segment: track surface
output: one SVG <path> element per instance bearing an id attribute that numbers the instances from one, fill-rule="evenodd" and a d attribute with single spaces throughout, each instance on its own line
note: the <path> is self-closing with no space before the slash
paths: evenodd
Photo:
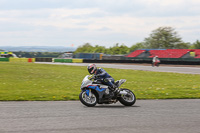
<path id="1" fill-rule="evenodd" d="M 162 66 L 162 63 L 160 67 L 154 67 L 150 66 L 150 63 L 149 65 L 145 64 L 146 65 L 130 64 L 108 64 L 96 63 L 97 67 L 110 68 L 125 69 L 140 70 L 149 71 L 166 72 L 182 73 L 189 74 L 200 74 L 200 67 L 189 66 L 185 67 L 187 66 L 167 66 L 169 65 Z M 86 66 L 90 63 L 47 63 L 41 62 L 37 62 L 35 63 L 49 64 L 66 65 L 82 66 Z"/>
<path id="2" fill-rule="evenodd" d="M 50 101 L 46 102 L 42 101 L 32 102 L 0 102 L 0 133 L 200 133 L 200 127 L 199 125 L 200 121 L 200 99 L 193 99 L 189 100 L 138 100 L 135 105 L 130 107 L 126 107 L 118 103 L 110 105 L 98 105 L 92 108 L 86 107 L 78 101 Z"/>

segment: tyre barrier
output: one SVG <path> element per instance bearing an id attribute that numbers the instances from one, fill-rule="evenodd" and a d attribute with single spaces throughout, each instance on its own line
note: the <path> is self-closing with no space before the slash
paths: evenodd
<path id="1" fill-rule="evenodd" d="M 0 58 L 0 62 L 9 62 L 9 58 Z"/>
<path id="2" fill-rule="evenodd" d="M 52 62 L 52 58 L 35 58 L 35 62 Z"/>
<path id="3" fill-rule="evenodd" d="M 72 59 L 72 62 L 75 63 L 83 63 L 83 59 Z"/>
<path id="4" fill-rule="evenodd" d="M 67 63 L 72 63 L 72 59 L 58 59 L 54 58 L 53 61 L 54 62 Z"/>
<path id="5" fill-rule="evenodd" d="M 144 63 L 151 64 L 152 62 L 152 60 L 150 59 L 134 59 L 110 60 L 103 60 L 81 59 L 71 59 L 47 58 L 0 58 L 0 62 L 52 62 L 69 63 L 134 63 Z M 159 64 L 165 64 L 182 65 L 200 65 L 200 60 L 187 60 L 182 59 L 181 61 L 180 59 L 174 60 L 176 59 L 171 60 L 161 59 L 161 63 Z"/>
<path id="6" fill-rule="evenodd" d="M 89 60 L 85 59 L 84 58 L 83 63 L 151 63 L 151 61 L 145 60 L 147 61 L 133 60 Z"/>
<path id="7" fill-rule="evenodd" d="M 0 58 L 0 61 L 4 62 L 2 61 L 9 62 L 35 62 L 35 58 Z"/>
<path id="8" fill-rule="evenodd" d="M 28 62 L 28 58 L 9 58 L 9 62 Z"/>
<path id="9" fill-rule="evenodd" d="M 9 58 L 9 62 L 35 62 L 35 59 L 33 58 Z"/>
<path id="10" fill-rule="evenodd" d="M 83 59 L 62 59 L 55 58 L 54 57 L 53 62 L 68 63 L 83 63 Z"/>

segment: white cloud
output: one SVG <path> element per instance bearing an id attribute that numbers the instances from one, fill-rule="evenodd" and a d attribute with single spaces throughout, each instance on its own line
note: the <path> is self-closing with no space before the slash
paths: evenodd
<path id="1" fill-rule="evenodd" d="M 0 35 L 5 37 L 0 39 L 5 44 L 12 45 L 19 44 L 25 44 L 30 41 L 30 44 L 41 44 L 46 45 L 59 43 L 61 46 L 67 43 L 73 43 L 79 45 L 91 41 L 91 43 L 100 44 L 100 43 L 112 45 L 119 42 L 124 43 L 129 46 L 137 42 L 140 42 L 151 33 L 151 31 L 161 26 L 173 26 L 185 41 L 195 42 L 198 38 L 197 34 L 200 30 L 200 18 L 199 11 L 200 1 L 194 0 L 186 1 L 188 0 L 141 0 L 139 1 L 131 0 L 111 0 L 107 1 L 103 0 L 98 0 L 90 1 L 89 5 L 83 4 L 87 0 L 72 2 L 70 6 L 68 2 L 60 0 L 56 1 L 50 0 L 51 5 L 49 7 L 43 3 L 48 1 L 43 1 L 39 8 L 33 7 L 35 8 L 11 9 L 4 9 L 0 10 Z M 62 3 L 63 3 L 63 7 L 58 7 Z"/>

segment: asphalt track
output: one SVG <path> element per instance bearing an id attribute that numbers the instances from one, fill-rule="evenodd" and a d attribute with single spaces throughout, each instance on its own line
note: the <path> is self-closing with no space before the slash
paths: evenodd
<path id="1" fill-rule="evenodd" d="M 98 105 L 95 107 L 86 107 L 78 101 L 42 101 L 32 102 L 28 101 L 24 102 L 0 102 L 0 133 L 199 133 L 200 131 L 200 99 L 193 99 L 187 100 L 181 99 L 183 100 L 137 100 L 134 106 L 126 107 L 120 104 L 120 103 L 108 105 Z"/>
<path id="2" fill-rule="evenodd" d="M 96 63 L 97 67 L 108 68 L 126 69 L 139 70 L 148 71 L 165 72 L 181 73 L 188 74 L 200 74 L 200 66 L 195 66 L 197 67 L 191 66 L 174 66 L 166 65 L 162 66 L 162 63 L 160 67 L 153 67 L 149 65 L 151 64 L 147 65 L 147 64 L 144 65 L 140 64 L 142 65 L 134 64 L 110 64 Z M 54 63 L 42 62 L 38 62 L 36 63 L 49 64 L 64 65 L 85 66 L 86 66 L 90 63 Z"/>

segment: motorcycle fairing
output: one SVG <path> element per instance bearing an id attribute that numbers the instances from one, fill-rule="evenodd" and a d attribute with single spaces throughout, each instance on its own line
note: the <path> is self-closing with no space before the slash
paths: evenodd
<path id="1" fill-rule="evenodd" d="M 105 88 L 99 88 L 99 86 L 95 85 L 88 85 L 87 88 L 95 89 L 96 90 L 101 92 L 105 90 Z"/>
<path id="2" fill-rule="evenodd" d="M 100 102 L 106 90 L 106 88 L 101 88 L 97 85 L 88 85 L 87 87 L 88 89 L 86 89 L 86 95 L 89 96 L 89 89 L 92 89 L 94 90 L 98 93 L 99 97 Z"/>

